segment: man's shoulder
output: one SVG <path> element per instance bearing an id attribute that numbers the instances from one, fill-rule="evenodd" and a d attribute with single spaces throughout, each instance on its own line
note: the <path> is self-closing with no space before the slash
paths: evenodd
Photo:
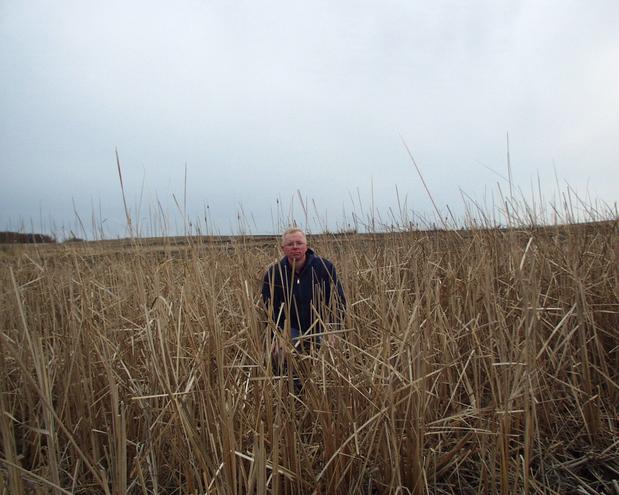
<path id="1" fill-rule="evenodd" d="M 278 274 L 287 268 L 286 267 L 285 258 L 283 258 L 269 265 L 265 273 L 265 275 L 274 274 Z"/>
<path id="2" fill-rule="evenodd" d="M 334 269 L 334 264 L 328 259 L 318 255 L 314 254 L 311 261 L 312 266 L 316 269 L 324 269 L 330 272 Z"/>

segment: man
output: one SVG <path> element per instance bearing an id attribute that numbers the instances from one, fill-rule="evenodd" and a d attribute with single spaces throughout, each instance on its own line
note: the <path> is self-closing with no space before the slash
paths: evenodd
<path id="1" fill-rule="evenodd" d="M 314 346 L 320 346 L 321 334 L 328 331 L 324 326 L 341 322 L 346 303 L 343 288 L 337 277 L 336 269 L 330 261 L 315 254 L 313 250 L 308 248 L 305 233 L 300 228 L 290 228 L 283 233 L 281 246 L 284 256 L 279 262 L 269 267 L 264 277 L 262 295 L 268 314 L 285 336 L 289 335 L 293 346 L 298 352 L 307 352 Z M 275 338 L 273 357 L 277 358 L 281 347 Z"/>

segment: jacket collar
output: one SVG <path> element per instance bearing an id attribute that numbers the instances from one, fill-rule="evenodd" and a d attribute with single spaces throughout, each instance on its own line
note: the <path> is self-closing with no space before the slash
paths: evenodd
<path id="1" fill-rule="evenodd" d="M 306 260 L 304 265 L 300 273 L 303 273 L 312 263 L 316 255 L 314 251 L 309 247 L 306 252 Z M 292 271 L 292 267 L 288 260 L 288 259 L 285 255 L 281 261 L 282 266 L 291 271 Z"/>

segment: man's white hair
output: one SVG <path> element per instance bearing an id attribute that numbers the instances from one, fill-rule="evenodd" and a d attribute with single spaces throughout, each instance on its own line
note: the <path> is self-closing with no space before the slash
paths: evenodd
<path id="1" fill-rule="evenodd" d="M 296 227 L 292 227 L 287 229 L 282 233 L 281 241 L 282 245 L 284 245 L 286 236 L 295 233 L 301 233 L 307 242 L 307 238 L 305 232 L 300 228 Z"/>

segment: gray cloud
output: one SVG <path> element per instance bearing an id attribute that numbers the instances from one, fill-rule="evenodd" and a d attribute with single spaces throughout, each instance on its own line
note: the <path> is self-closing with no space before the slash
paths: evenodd
<path id="1" fill-rule="evenodd" d="M 286 208 L 299 189 L 333 223 L 355 207 L 351 195 L 369 206 L 372 186 L 376 206 L 396 209 L 395 185 L 411 207 L 431 215 L 431 205 L 400 141 L 400 134 L 412 149 L 438 204 L 462 212 L 460 188 L 481 201 L 506 173 L 506 135 L 509 131 L 514 178 L 524 191 L 538 175 L 549 198 L 555 192 L 555 173 L 578 191 L 610 203 L 617 201 L 619 112 L 619 5 L 615 2 L 454 2 L 413 3 L 409 2 L 218 2 L 190 1 L 173 6 L 165 2 L 5 2 L 0 13 L 0 61 L 3 71 L 0 126 L 0 221 L 9 226 L 46 217 L 45 225 L 74 225 L 72 197 L 82 217 L 100 204 L 110 236 L 122 232 L 123 214 L 113 148 L 119 148 L 128 195 L 135 215 L 142 186 L 142 213 L 158 210 L 157 199 L 173 218 L 176 208 L 172 196 L 183 197 L 185 163 L 188 169 L 187 210 L 193 217 L 202 216 L 206 204 L 220 230 L 234 229 L 240 207 L 255 220 L 254 231 L 272 231 L 278 199 Z"/>

